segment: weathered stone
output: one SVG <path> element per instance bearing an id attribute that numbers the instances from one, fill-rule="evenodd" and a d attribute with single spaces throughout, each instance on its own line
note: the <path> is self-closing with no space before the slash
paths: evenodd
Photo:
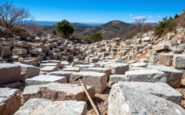
<path id="1" fill-rule="evenodd" d="M 179 104 L 181 103 L 181 99 L 182 95 L 177 91 L 165 83 L 159 82 L 154 83 L 140 82 L 122 82 L 122 85 L 126 86 L 130 88 L 134 88 L 135 90 L 142 91 L 146 93 L 148 93 L 164 98 L 175 103 Z"/>
<path id="2" fill-rule="evenodd" d="M 38 76 L 40 72 L 40 68 L 39 68 L 35 66 L 25 64 L 19 63 L 15 63 L 21 67 L 21 72 L 25 74 L 26 78 L 30 78 L 36 76 Z"/>
<path id="3" fill-rule="evenodd" d="M 133 63 L 129 65 L 132 67 L 143 67 L 143 68 L 147 66 L 147 64 L 142 62 L 138 62 L 140 63 Z"/>
<path id="4" fill-rule="evenodd" d="M 60 115 L 58 114 L 65 115 L 86 115 L 87 107 L 86 103 L 81 101 L 54 101 L 54 102 L 49 100 L 43 99 L 33 98 L 35 99 L 31 99 L 26 102 L 14 115 Z"/>
<path id="5" fill-rule="evenodd" d="M 158 44 L 158 45 L 154 47 L 155 51 L 159 52 L 164 51 L 168 51 L 169 49 L 169 45 L 166 43 L 160 43 L 162 44 Z"/>
<path id="6" fill-rule="evenodd" d="M 35 77 L 27 79 L 26 80 L 26 84 L 29 85 L 37 85 L 46 84 L 54 82 L 65 83 L 67 82 L 67 79 L 64 77 L 55 76 L 51 75 L 40 75 Z"/>
<path id="7" fill-rule="evenodd" d="M 79 72 L 80 71 L 80 67 L 67 66 L 62 69 L 64 71 L 68 71 Z"/>
<path id="8" fill-rule="evenodd" d="M 64 68 L 62 67 L 66 66 L 71 64 L 67 61 L 61 61 L 59 66 L 61 67 L 59 68 Z"/>
<path id="9" fill-rule="evenodd" d="M 21 67 L 15 64 L 2 63 L 1 65 L 0 63 L 0 84 L 4 84 L 18 81 L 21 79 Z"/>
<path id="10" fill-rule="evenodd" d="M 27 53 L 27 49 L 20 48 L 16 48 L 12 50 L 13 55 L 26 55 Z"/>
<path id="11" fill-rule="evenodd" d="M 53 72 L 48 73 L 48 75 L 52 75 L 57 76 L 66 77 L 68 83 L 70 79 L 70 75 L 73 73 L 76 73 L 72 71 L 55 71 Z"/>
<path id="12" fill-rule="evenodd" d="M 110 64 L 111 63 L 107 64 L 106 63 L 105 68 L 107 68 L 111 69 L 111 73 L 116 74 L 124 74 L 127 70 L 128 72 L 129 68 L 128 64 L 120 63 L 112 63 Z"/>
<path id="13" fill-rule="evenodd" d="M 185 69 L 185 55 L 183 54 L 179 55 L 174 55 L 173 62 L 173 66 L 178 69 Z"/>
<path id="14" fill-rule="evenodd" d="M 49 83 L 51 84 L 41 85 L 33 85 L 25 87 L 24 92 L 23 90 L 23 95 L 24 101 L 26 101 L 31 98 L 43 98 L 51 100 L 59 101 L 66 100 L 71 100 L 86 101 L 88 100 L 86 95 L 83 89 L 80 85 L 76 84 L 69 84 L 53 83 Z M 95 93 L 95 89 L 93 87 L 89 86 L 87 86 L 87 89 L 91 97 L 93 98 Z"/>
<path id="15" fill-rule="evenodd" d="M 159 64 L 162 64 L 168 66 L 172 66 L 173 62 L 173 54 L 167 53 L 162 53 L 160 54 L 159 55 Z"/>
<path id="16" fill-rule="evenodd" d="M 45 73 L 50 72 L 57 71 L 58 69 L 58 67 L 56 66 L 44 66 L 46 67 L 42 67 L 41 70 L 43 72 L 47 72 Z"/>
<path id="17" fill-rule="evenodd" d="M 111 73 L 111 69 L 98 67 L 91 67 L 89 68 L 85 68 L 81 71 L 91 71 L 95 72 L 106 73 L 107 75 L 107 79 L 108 81 Z"/>
<path id="18" fill-rule="evenodd" d="M 149 70 L 143 70 L 127 71 L 125 74 L 125 75 L 127 79 L 127 81 L 133 81 L 148 82 L 167 82 L 167 79 L 164 72 L 160 72 L 162 71 L 147 69 Z"/>
<path id="19" fill-rule="evenodd" d="M 102 73 L 87 71 L 83 72 L 80 72 L 71 74 L 70 81 L 70 83 L 79 83 L 79 81 L 75 81 L 76 78 L 81 77 L 83 78 L 81 79 L 83 83 L 87 85 L 92 86 L 94 87 L 96 92 L 101 93 L 106 89 L 107 85 L 107 77 L 105 73 Z"/>
<path id="20" fill-rule="evenodd" d="M 7 57 L 5 56 L 10 56 L 12 54 L 10 46 L 3 46 L 2 53 L 1 55 Z"/>
<path id="21" fill-rule="evenodd" d="M 162 98 L 146 93 L 139 91 L 136 90 L 125 86 L 120 83 L 118 83 L 113 86 L 110 92 L 110 94 L 108 100 L 108 115 L 149 115 L 181 115 L 185 114 L 185 110 L 181 107 L 178 105 L 172 102 Z"/>
<path id="22" fill-rule="evenodd" d="M 27 58 L 20 59 L 19 62 L 30 65 L 37 66 L 38 64 L 38 59 L 36 58 L 31 57 L 27 57 Z"/>
<path id="23" fill-rule="evenodd" d="M 149 65 L 148 68 L 151 69 L 155 69 L 161 71 L 165 73 L 167 78 L 167 83 L 171 86 L 175 88 L 179 88 L 181 85 L 181 80 L 183 76 L 183 72 L 178 70 L 171 67 L 167 67 L 162 65 Z"/>
<path id="24" fill-rule="evenodd" d="M 18 108 L 21 106 L 21 102 L 20 91 L 16 89 L 4 88 L 0 88 L 0 114 L 3 115 L 11 115 L 18 110 Z"/>
<path id="25" fill-rule="evenodd" d="M 124 74 L 120 75 L 122 74 L 112 74 L 114 75 L 110 75 L 109 84 L 110 86 L 120 81 L 126 81 L 127 79 Z"/>
<path id="26" fill-rule="evenodd" d="M 81 68 L 79 69 L 82 70 L 85 68 L 95 67 L 95 65 L 93 64 L 78 64 L 73 66 Z"/>

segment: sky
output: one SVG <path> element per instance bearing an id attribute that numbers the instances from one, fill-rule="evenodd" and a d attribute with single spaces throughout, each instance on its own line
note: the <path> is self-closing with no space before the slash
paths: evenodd
<path id="1" fill-rule="evenodd" d="M 104 23 L 113 20 L 119 20 L 127 22 L 133 22 L 135 17 L 141 16 L 146 17 L 148 22 L 157 22 L 163 18 L 166 17 L 173 16 L 180 13 L 185 10 L 185 0 L 0 0 L 2 2 L 6 1 L 10 1 L 14 3 L 16 7 L 23 7 L 29 10 L 32 15 L 36 21 L 59 21 L 65 19 L 69 20 L 71 22 L 85 22 L 100 23 Z"/>

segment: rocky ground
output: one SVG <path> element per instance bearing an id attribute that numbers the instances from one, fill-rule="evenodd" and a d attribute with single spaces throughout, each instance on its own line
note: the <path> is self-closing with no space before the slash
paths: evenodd
<path id="1" fill-rule="evenodd" d="M 127 115 L 134 114 L 181 115 L 185 114 L 185 77 L 184 73 L 185 67 L 185 28 L 178 28 L 175 32 L 171 32 L 161 37 L 155 37 L 152 32 L 145 33 L 141 38 L 136 37 L 136 36 L 126 41 L 122 41 L 118 38 L 99 42 L 92 44 L 83 44 L 59 38 L 55 38 L 49 35 L 40 37 L 36 37 L 30 41 L 13 38 L 8 40 L 1 37 L 0 48 L 1 59 L 0 68 L 0 115 L 25 115 L 36 114 L 43 115 L 47 114 L 86 115 L 96 115 L 87 98 L 83 89 L 80 85 L 76 78 L 82 77 L 81 81 L 85 84 L 90 95 L 98 107 L 102 115 Z"/>

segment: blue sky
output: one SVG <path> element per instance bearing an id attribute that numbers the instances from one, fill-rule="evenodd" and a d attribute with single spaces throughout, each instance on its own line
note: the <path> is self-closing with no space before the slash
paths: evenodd
<path id="1" fill-rule="evenodd" d="M 137 16 L 143 16 L 147 17 L 148 22 L 156 22 L 163 18 L 164 17 L 168 16 L 172 16 L 185 10 L 185 0 L 11 0 L 16 6 L 28 8 L 35 20 L 42 21 L 58 21 L 63 19 L 67 19 L 71 22 L 94 22 L 98 23 L 107 22 L 111 20 L 120 20 L 128 22 L 133 22 L 134 20 L 133 18 Z"/>

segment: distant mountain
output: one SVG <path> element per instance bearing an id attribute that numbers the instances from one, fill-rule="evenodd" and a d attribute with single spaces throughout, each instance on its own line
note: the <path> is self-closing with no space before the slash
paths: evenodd
<path id="1" fill-rule="evenodd" d="M 133 24 L 126 23 L 118 20 L 115 20 L 111 21 L 107 23 L 97 26 L 91 27 L 93 26 L 75 26 L 74 24 L 74 27 L 76 31 L 75 30 L 75 35 L 80 36 L 91 35 L 91 34 L 96 32 L 101 33 L 101 34 L 104 40 L 105 39 L 111 39 L 117 37 L 124 38 L 128 32 L 132 30 L 134 28 L 133 25 Z"/>

